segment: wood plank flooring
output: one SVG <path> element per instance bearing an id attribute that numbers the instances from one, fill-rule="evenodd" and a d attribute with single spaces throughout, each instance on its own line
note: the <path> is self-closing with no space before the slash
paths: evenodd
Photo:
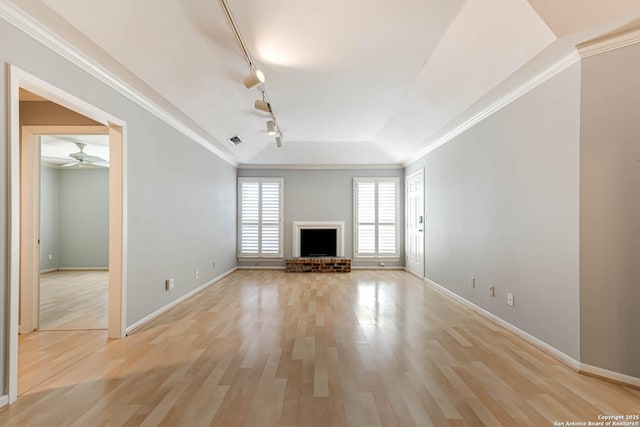
<path id="1" fill-rule="evenodd" d="M 640 391 L 578 374 L 503 329 L 441 295 L 407 273 L 396 271 L 358 271 L 348 274 L 304 274 L 252 270 L 239 271 L 174 308 L 125 339 L 111 341 L 79 359 L 74 365 L 24 393 L 14 405 L 0 412 L 0 425 L 31 426 L 158 426 L 430 426 L 545 426 L 557 421 L 597 421 L 598 415 L 637 414 L 640 410 Z"/>
<path id="2" fill-rule="evenodd" d="M 83 330 L 81 331 L 38 331 L 19 337 L 19 369 L 18 394 L 21 395 L 47 380 L 71 367 L 87 356 L 93 353 L 101 347 L 107 344 L 107 330 Z"/>
<path id="3" fill-rule="evenodd" d="M 56 271 L 48 273 L 41 274 L 40 281 L 41 290 L 40 297 L 40 330 L 67 330 L 90 329 L 106 329 L 108 325 L 108 271 Z"/>

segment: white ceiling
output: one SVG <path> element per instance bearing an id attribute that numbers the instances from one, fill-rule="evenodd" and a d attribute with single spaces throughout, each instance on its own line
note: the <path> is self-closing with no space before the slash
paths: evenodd
<path id="1" fill-rule="evenodd" d="M 489 95 L 499 97 L 504 83 L 517 74 L 540 72 L 527 64 L 558 44 L 558 39 L 616 19 L 621 25 L 639 17 L 640 1 L 620 0 L 615 7 L 597 0 L 569 0 L 561 2 L 546 0 L 411 0 L 396 2 L 381 0 L 325 0 L 319 3 L 294 0 L 227 0 L 252 55 L 267 78 L 266 87 L 284 136 L 285 148 L 278 150 L 264 127 L 268 117 L 252 108 L 260 92 L 243 88 L 242 79 L 249 69 L 217 0 L 111 0 L 106 8 L 103 0 L 32 0 L 30 11 L 52 29 L 59 29 L 61 18 L 79 31 L 64 33 L 68 42 L 87 50 L 87 38 L 103 52 L 84 52 L 96 59 L 105 52 L 149 87 L 135 88 L 143 92 L 153 90 L 208 134 L 208 139 L 231 153 L 240 164 L 393 164 L 407 161 L 455 123 Z M 245 142 L 235 148 L 226 142 L 227 138 L 238 133 Z"/>
<path id="2" fill-rule="evenodd" d="M 58 167 L 75 161 L 69 155 L 80 151 L 76 143 L 85 143 L 84 152 L 90 155 L 99 157 L 103 159 L 107 162 L 109 161 L 109 136 L 105 134 L 103 135 L 84 135 L 75 134 L 71 135 L 40 135 L 42 164 L 53 167 Z M 79 168 L 79 166 L 73 166 L 69 168 Z M 88 164 L 86 167 L 92 167 Z"/>

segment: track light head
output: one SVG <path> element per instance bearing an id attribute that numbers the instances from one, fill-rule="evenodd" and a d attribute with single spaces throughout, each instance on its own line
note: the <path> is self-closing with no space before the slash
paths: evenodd
<path id="1" fill-rule="evenodd" d="M 254 69 L 250 74 L 245 77 L 243 81 L 245 86 L 247 89 L 251 89 L 264 82 L 265 81 L 265 77 L 263 73 L 259 70 L 258 69 Z"/>
<path id="2" fill-rule="evenodd" d="M 254 104 L 254 108 L 261 111 L 265 112 L 270 113 L 272 112 L 271 105 L 269 102 L 262 100 L 256 100 Z"/>
<path id="3" fill-rule="evenodd" d="M 275 139 L 277 148 L 282 148 L 283 146 L 282 138 L 279 136 L 278 135 Z"/>
<path id="4" fill-rule="evenodd" d="M 275 123 L 273 120 L 270 120 L 266 122 L 267 126 L 267 131 L 270 136 L 272 136 L 276 134 Z"/>

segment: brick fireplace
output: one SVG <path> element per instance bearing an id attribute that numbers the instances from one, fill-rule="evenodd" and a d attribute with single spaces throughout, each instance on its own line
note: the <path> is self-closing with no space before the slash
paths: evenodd
<path id="1" fill-rule="evenodd" d="M 344 221 L 293 221 L 292 248 L 293 258 L 286 258 L 285 263 L 287 272 L 351 272 L 351 259 L 344 257 L 345 248 L 344 241 Z"/>
<path id="2" fill-rule="evenodd" d="M 344 238 L 344 221 L 293 221 L 292 238 L 292 253 L 293 257 L 301 257 L 301 230 L 335 230 L 336 234 L 336 241 L 335 245 L 336 247 L 335 256 L 340 257 L 345 257 Z"/>

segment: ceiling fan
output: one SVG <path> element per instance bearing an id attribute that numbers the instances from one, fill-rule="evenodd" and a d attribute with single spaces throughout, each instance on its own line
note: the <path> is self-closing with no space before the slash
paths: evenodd
<path id="1" fill-rule="evenodd" d="M 86 143 L 78 142 L 74 142 L 80 151 L 76 153 L 70 153 L 69 157 L 75 161 L 68 163 L 62 165 L 63 168 L 67 167 L 76 166 L 85 167 L 86 165 L 90 165 L 102 167 L 109 167 L 108 163 L 105 159 L 95 156 L 90 155 L 84 152 L 84 150 L 87 145 Z"/>

